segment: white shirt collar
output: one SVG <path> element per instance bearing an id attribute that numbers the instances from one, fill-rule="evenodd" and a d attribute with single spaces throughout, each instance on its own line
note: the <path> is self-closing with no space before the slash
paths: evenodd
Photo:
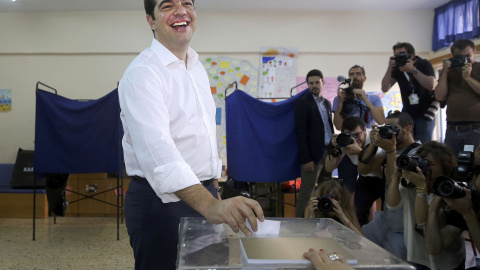
<path id="1" fill-rule="evenodd" d="M 177 57 L 162 44 L 159 42 L 154 38 L 153 38 L 151 46 L 151 49 L 158 55 L 163 66 L 167 66 L 171 64 L 181 60 Z M 188 47 L 187 53 L 187 57 L 188 61 L 187 60 L 188 68 L 189 68 L 193 67 L 198 61 L 199 56 L 198 55 L 191 47 Z"/>

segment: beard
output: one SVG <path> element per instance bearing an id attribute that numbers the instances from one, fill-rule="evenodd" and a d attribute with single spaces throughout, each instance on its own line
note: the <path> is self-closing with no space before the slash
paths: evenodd
<path id="1" fill-rule="evenodd" d="M 353 80 L 351 84 L 354 89 L 363 89 L 363 82 L 362 82 L 358 80 Z"/>

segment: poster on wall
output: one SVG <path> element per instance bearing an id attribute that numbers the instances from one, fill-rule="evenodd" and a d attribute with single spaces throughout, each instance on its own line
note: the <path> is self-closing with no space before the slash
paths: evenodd
<path id="1" fill-rule="evenodd" d="M 386 117 L 389 111 L 393 111 L 392 112 L 396 110 L 401 111 L 403 107 L 401 96 L 401 94 L 399 90 L 390 90 L 390 91 L 386 93 L 380 92 L 366 92 L 369 94 L 373 94 L 379 96 L 382 102 L 384 109 L 384 113 Z"/>
<path id="2" fill-rule="evenodd" d="M 235 86 L 233 86 L 226 91 L 225 91 L 227 87 L 235 82 L 238 89 L 243 91 L 253 96 L 257 96 L 258 88 L 258 69 L 256 68 L 248 61 L 238 59 L 229 57 L 210 57 L 203 60 L 202 62 L 207 72 L 209 79 L 212 94 L 216 107 L 217 143 L 219 156 L 224 166 L 227 164 L 226 147 L 225 105 L 225 95 L 229 95 L 235 90 Z"/>
<path id="3" fill-rule="evenodd" d="M 0 89 L 0 112 L 4 112 L 11 111 L 12 109 L 12 90 L 10 89 Z"/>
<path id="4" fill-rule="evenodd" d="M 324 79 L 325 83 L 322 89 L 321 95 L 328 100 L 333 104 L 333 100 L 337 94 L 337 90 L 340 83 L 340 82 L 337 81 L 337 78 L 331 77 L 325 77 Z M 303 91 L 308 89 L 308 87 L 307 83 L 304 83 L 296 88 L 296 92 L 299 93 Z M 301 82 L 305 82 L 305 77 L 297 77 L 297 85 L 303 83 Z"/>
<path id="5" fill-rule="evenodd" d="M 260 52 L 259 84 L 258 94 L 257 98 L 275 98 L 290 97 L 290 89 L 296 85 L 298 48 L 290 47 L 261 47 Z"/>

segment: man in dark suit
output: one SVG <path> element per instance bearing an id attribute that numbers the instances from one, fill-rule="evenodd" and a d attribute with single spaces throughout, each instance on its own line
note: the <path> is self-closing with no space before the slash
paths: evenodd
<path id="1" fill-rule="evenodd" d="M 320 95 L 324 84 L 323 74 L 320 70 L 314 69 L 307 74 L 306 78 L 309 93 L 297 100 L 295 104 L 295 115 L 296 137 L 298 149 L 298 156 L 301 166 L 301 175 L 302 181 L 296 205 L 296 209 L 295 213 L 296 217 L 304 217 L 304 211 L 307 204 L 313 193 L 315 185 L 325 163 L 326 152 L 326 145 L 328 145 L 331 139 L 333 131 L 333 126 L 331 108 L 331 103 Z"/>

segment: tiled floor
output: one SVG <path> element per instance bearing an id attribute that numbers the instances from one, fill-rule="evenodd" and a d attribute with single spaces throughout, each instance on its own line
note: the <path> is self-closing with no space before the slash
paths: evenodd
<path id="1" fill-rule="evenodd" d="M 120 240 L 117 242 L 117 225 L 116 218 L 70 217 L 58 217 L 57 224 L 53 224 L 53 218 L 36 220 L 36 240 L 32 242 L 32 219 L 0 219 L 0 269 L 22 270 L 27 269 L 44 270 L 64 269 L 87 270 L 134 269 L 134 263 L 133 256 L 126 230 L 125 224 L 120 224 Z"/>
<path id="2" fill-rule="evenodd" d="M 52 218 L 36 220 L 36 240 L 32 242 L 32 219 L 0 219 L 0 269 L 24 270 L 53 270 L 57 269 L 92 270 L 113 270 L 134 269 L 134 261 L 125 225 L 120 223 L 120 240 L 117 242 L 117 227 L 116 218 L 72 217 L 59 217 L 55 225 Z M 470 242 L 466 242 L 467 258 L 466 262 L 467 268 L 475 265 L 475 259 Z"/>

